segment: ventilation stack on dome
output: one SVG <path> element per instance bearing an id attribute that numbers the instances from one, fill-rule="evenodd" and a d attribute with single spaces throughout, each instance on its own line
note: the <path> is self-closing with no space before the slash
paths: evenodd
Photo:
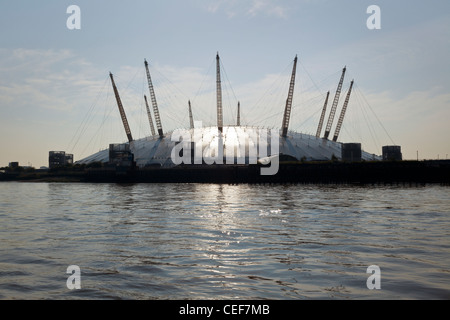
<path id="1" fill-rule="evenodd" d="M 383 146 L 382 149 L 382 156 L 384 161 L 401 161 L 402 159 L 401 146 L 392 145 L 390 146 Z"/>
<path id="2" fill-rule="evenodd" d="M 343 143 L 342 146 L 342 150 L 341 157 L 342 161 L 347 162 L 358 162 L 362 160 L 362 154 L 361 143 Z"/>

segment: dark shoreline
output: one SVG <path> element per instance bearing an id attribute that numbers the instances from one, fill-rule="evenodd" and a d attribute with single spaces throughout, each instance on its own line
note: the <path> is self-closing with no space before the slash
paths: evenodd
<path id="1" fill-rule="evenodd" d="M 26 172 L 9 172 L 0 174 L 0 181 L 56 182 L 101 182 L 134 183 L 186 183 L 261 184 L 288 184 L 292 183 L 309 184 L 437 184 L 450 185 L 450 160 L 429 160 L 427 161 L 397 161 L 387 162 L 383 161 L 347 163 L 343 162 L 292 162 L 280 163 L 279 169 L 276 175 L 260 175 L 261 165 L 182 165 L 171 168 L 150 167 L 146 168 L 122 168 L 106 167 L 82 169 L 60 168 L 47 171 L 37 170 Z"/>

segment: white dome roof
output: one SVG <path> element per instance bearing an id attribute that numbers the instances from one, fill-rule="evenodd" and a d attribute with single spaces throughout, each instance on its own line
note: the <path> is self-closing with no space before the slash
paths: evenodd
<path id="1" fill-rule="evenodd" d="M 223 126 L 223 156 L 225 160 L 228 154 L 231 158 L 227 161 L 222 162 L 228 164 L 237 163 L 238 158 L 246 163 L 254 163 L 249 157 L 249 150 L 258 146 L 258 133 L 266 131 L 268 151 L 264 156 L 277 155 L 283 155 L 292 157 L 298 160 L 315 160 L 319 161 L 330 160 L 334 157 L 341 160 L 341 143 L 328 140 L 307 134 L 288 132 L 287 137 L 282 137 L 279 130 L 270 130 L 262 128 L 247 126 Z M 218 142 L 218 127 L 205 127 L 197 129 L 185 129 L 177 130 L 167 133 L 162 139 L 157 135 L 139 139 L 130 143 L 130 149 L 134 156 L 137 166 L 142 167 L 151 165 L 174 166 L 171 155 L 172 151 L 179 140 L 179 133 L 186 135 L 194 142 L 201 137 L 203 159 L 207 159 L 209 155 L 216 157 L 214 150 L 217 150 Z M 80 164 L 86 164 L 94 162 L 109 162 L 109 150 L 105 149 L 76 162 Z M 279 139 L 279 150 L 272 150 L 270 132 L 277 132 Z M 379 156 L 362 151 L 362 160 L 382 160 Z M 250 152 L 250 157 L 256 153 L 257 158 L 262 155 L 254 150 Z M 229 161 L 234 158 L 234 162 Z"/>

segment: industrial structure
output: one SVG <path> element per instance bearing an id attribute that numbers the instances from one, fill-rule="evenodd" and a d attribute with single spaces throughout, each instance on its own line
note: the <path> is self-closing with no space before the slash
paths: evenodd
<path id="1" fill-rule="evenodd" d="M 347 162 L 358 162 L 362 160 L 362 156 L 361 143 L 346 143 L 342 144 L 342 149 L 341 157 L 342 161 Z"/>
<path id="2" fill-rule="evenodd" d="M 19 168 L 19 162 L 15 162 L 17 161 L 13 162 L 10 162 L 9 164 L 9 168 L 14 169 Z"/>
<path id="3" fill-rule="evenodd" d="M 326 95 L 316 134 L 310 135 L 289 130 L 289 123 L 291 116 L 295 84 L 297 60 L 297 55 L 294 60 L 287 97 L 280 129 L 276 131 L 275 137 L 279 144 L 276 152 L 268 152 L 267 157 L 276 156 L 281 160 L 300 161 L 325 161 L 335 159 L 349 161 L 360 161 L 383 160 L 380 156 L 363 151 L 360 143 L 345 144 L 338 142 L 339 135 L 351 95 L 353 80 L 351 82 L 338 120 L 333 139 L 329 140 L 334 119 L 337 109 L 347 67 L 343 68 L 331 108 L 323 137 L 321 137 L 330 91 Z M 176 167 L 170 154 L 179 141 L 172 141 L 171 136 L 172 132 L 165 133 L 163 129 L 154 88 L 152 82 L 148 63 L 145 59 L 144 64 L 147 77 L 148 86 L 156 127 L 155 131 L 147 97 L 144 96 L 151 132 L 151 136 L 135 140 L 134 141 L 113 75 L 110 73 L 111 82 L 127 138 L 129 142 L 121 144 L 111 144 L 109 148 L 98 152 L 76 162 L 84 165 L 95 162 L 113 165 L 130 166 L 134 165 L 139 168 L 152 167 Z M 216 59 L 216 72 L 217 126 L 194 128 L 194 119 L 190 101 L 188 101 L 189 121 L 189 126 L 186 130 L 194 142 L 191 147 L 193 151 L 199 149 L 202 155 L 208 154 L 217 158 L 217 154 L 213 154 L 215 149 L 224 159 L 233 159 L 223 164 L 250 164 L 252 159 L 251 148 L 259 143 L 255 134 L 260 128 L 241 124 L 240 117 L 240 103 L 238 102 L 237 120 L 236 124 L 223 124 L 223 118 L 220 58 L 218 53 Z M 268 139 L 267 150 L 275 151 L 271 146 L 273 139 Z M 201 137 L 200 143 L 194 137 Z M 393 153 L 386 152 L 388 158 Z"/>
<path id="4" fill-rule="evenodd" d="M 399 146 L 383 146 L 382 149 L 382 154 L 383 160 L 388 161 L 401 161 L 402 159 L 401 147 Z"/>
<path id="5" fill-rule="evenodd" d="M 49 167 L 50 169 L 58 167 L 61 167 L 69 164 L 73 164 L 73 154 L 66 154 L 65 151 L 50 151 L 49 154 Z"/>

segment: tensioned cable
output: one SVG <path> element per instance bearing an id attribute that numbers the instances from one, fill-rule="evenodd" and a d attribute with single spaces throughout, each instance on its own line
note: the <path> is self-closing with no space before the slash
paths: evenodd
<path id="1" fill-rule="evenodd" d="M 258 107 L 264 98 L 265 99 L 269 94 L 269 92 L 273 92 L 275 85 L 279 83 L 281 78 L 286 77 L 286 74 L 288 69 L 292 69 L 293 62 L 290 62 L 284 69 L 283 71 L 278 74 L 278 76 L 265 91 L 261 96 L 259 100 L 257 100 L 255 104 L 250 106 L 247 110 L 248 111 L 241 112 L 241 115 L 245 117 L 246 119 L 249 114 L 255 115 L 255 110 L 261 111 L 258 108 Z M 258 118 L 254 118 L 256 119 L 253 119 L 253 124 L 256 124 L 261 122 Z M 276 113 L 278 114 L 282 114 L 283 110 L 280 111 Z M 268 113 L 262 112 L 264 113 L 259 116 L 261 117 Z M 268 108 L 267 106 L 264 108 Z"/>
<path id="2" fill-rule="evenodd" d="M 214 61 L 212 61 L 209 67 L 207 72 L 204 77 L 198 90 L 193 99 L 191 99 L 191 103 L 193 103 L 195 102 L 197 97 L 199 96 L 203 89 L 203 85 L 205 84 L 206 80 L 211 72 L 211 70 L 216 60 L 214 58 Z"/>
<path id="3" fill-rule="evenodd" d="M 173 106 L 178 104 L 178 101 L 173 98 L 177 98 L 177 94 L 172 92 L 166 92 L 169 93 L 165 95 L 164 99 L 168 99 L 169 101 L 166 106 L 166 110 L 170 112 L 174 111 L 173 113 L 178 115 L 183 114 L 182 119 L 175 119 L 168 115 L 168 117 L 176 122 L 180 125 L 185 125 L 188 114 L 186 107 L 186 112 L 180 113 L 177 109 L 173 109 Z M 189 100 L 189 96 L 169 79 L 161 72 L 155 66 L 151 66 L 154 71 L 158 76 L 169 84 L 170 88 L 174 88 L 174 91 L 178 92 L 186 102 L 187 107 L 187 101 Z M 158 90 L 164 91 L 164 89 L 158 87 Z"/>
<path id="4" fill-rule="evenodd" d="M 228 83 L 228 86 L 225 85 L 225 89 L 227 89 L 229 85 L 229 87 L 232 93 L 235 100 L 236 106 L 236 111 L 237 109 L 237 104 L 238 100 L 234 91 L 223 64 L 222 60 L 220 60 L 220 64 L 222 68 L 226 81 L 226 82 L 224 83 Z M 227 104 L 228 106 L 229 111 L 231 114 L 234 125 L 236 122 L 236 113 L 234 108 L 232 108 L 230 104 Z M 226 92 L 228 99 L 229 103 L 231 103 L 231 99 L 230 99 L 228 90 L 226 90 Z"/>
<path id="5" fill-rule="evenodd" d="M 86 150 L 91 144 L 94 138 L 96 137 L 98 138 L 100 130 L 102 130 L 105 123 L 106 123 L 106 119 L 108 119 L 111 113 L 115 108 L 109 108 L 109 112 L 107 113 L 106 111 L 108 110 L 105 105 L 105 111 L 102 122 L 101 123 L 94 135 L 93 134 L 91 138 L 89 141 L 86 145 L 81 154 L 84 154 Z"/>
<path id="6" fill-rule="evenodd" d="M 375 147 L 379 148 L 380 144 L 378 140 L 377 138 L 376 140 L 374 129 L 371 124 L 369 120 L 369 116 L 366 111 L 362 103 L 361 106 L 361 111 L 364 119 L 366 123 L 367 127 L 369 131 L 370 136 L 371 136 L 374 143 Z M 355 89 L 356 96 L 360 99 L 361 99 L 360 91 L 358 87 L 356 91 Z"/>
<path id="7" fill-rule="evenodd" d="M 68 150 L 72 153 L 77 145 L 82 136 L 86 130 L 88 123 L 93 119 L 89 117 L 91 117 L 93 110 L 97 104 L 99 99 L 105 88 L 109 77 L 106 77 L 103 85 L 102 88 L 98 93 L 94 101 L 87 112 L 72 138 L 69 142 L 67 149 Z M 75 142 L 73 141 L 78 134 L 78 137 Z M 71 144 L 74 142 L 74 144 L 71 148 Z"/>
<path id="8" fill-rule="evenodd" d="M 382 123 L 379 119 L 377 115 L 374 111 L 370 104 L 368 102 L 364 95 L 361 92 L 361 95 L 366 104 L 370 107 L 369 108 L 385 132 L 393 144 L 395 145 L 395 143 L 391 137 Z M 358 91 L 360 91 L 359 89 Z"/>

